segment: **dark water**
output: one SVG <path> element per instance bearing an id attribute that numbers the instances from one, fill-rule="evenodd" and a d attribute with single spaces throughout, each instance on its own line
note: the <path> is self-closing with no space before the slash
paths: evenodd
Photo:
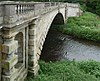
<path id="1" fill-rule="evenodd" d="M 100 61 L 100 45 L 99 43 L 95 43 L 90 41 L 79 39 L 66 35 L 60 33 L 56 31 L 51 29 L 48 34 L 46 40 L 44 44 L 44 47 L 42 51 L 41 58 L 42 60 L 49 61 L 55 61 L 64 59 L 69 60 L 83 61 L 84 59 L 84 61 L 87 60 L 91 60 Z"/>

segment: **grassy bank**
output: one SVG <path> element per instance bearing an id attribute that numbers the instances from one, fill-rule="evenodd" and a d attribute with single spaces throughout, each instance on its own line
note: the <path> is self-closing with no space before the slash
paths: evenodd
<path id="1" fill-rule="evenodd" d="M 54 26 L 53 24 L 53 27 L 57 29 L 57 30 L 62 32 L 63 33 L 71 35 L 76 37 L 85 39 L 95 41 L 100 41 L 100 17 L 98 17 L 98 16 L 94 14 L 89 12 L 85 12 L 85 14 L 84 12 L 82 16 L 73 18 L 69 18 L 67 22 L 63 25 L 57 26 L 58 25 Z"/>
<path id="2" fill-rule="evenodd" d="M 24 81 L 100 81 L 100 63 L 98 62 L 93 61 L 81 62 L 67 61 L 63 61 L 52 63 L 53 62 L 47 63 L 46 63 L 42 61 L 41 60 L 40 65 L 41 69 L 39 70 L 39 74 L 36 78 L 32 79 L 34 78 L 31 76 L 26 78 L 28 79 Z"/>

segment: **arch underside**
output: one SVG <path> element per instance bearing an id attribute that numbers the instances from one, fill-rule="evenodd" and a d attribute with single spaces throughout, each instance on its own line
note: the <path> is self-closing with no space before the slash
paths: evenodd
<path id="1" fill-rule="evenodd" d="M 37 40 L 38 42 L 37 42 L 37 46 L 39 47 L 37 48 L 39 51 L 37 51 L 38 55 L 41 55 L 41 51 L 42 51 L 43 45 L 44 44 L 46 37 L 47 36 L 48 32 L 52 24 L 55 24 L 55 25 L 61 25 L 64 24 L 65 20 L 64 20 L 65 18 L 64 17 L 63 14 L 59 12 L 59 13 L 58 12 L 53 14 L 53 15 L 48 15 L 48 17 L 42 17 L 44 19 L 42 20 L 43 22 L 40 21 L 39 25 L 37 26 L 37 29 L 39 33 L 38 34 L 37 38 L 38 40 Z M 51 13 L 52 14 L 52 13 Z M 40 32 L 39 31 L 40 31 Z M 40 57 L 40 56 L 39 57 Z"/>
<path id="2" fill-rule="evenodd" d="M 64 24 L 64 19 L 62 14 L 60 13 L 58 13 L 55 17 L 52 23 L 52 24 L 59 25 L 60 25 Z"/>

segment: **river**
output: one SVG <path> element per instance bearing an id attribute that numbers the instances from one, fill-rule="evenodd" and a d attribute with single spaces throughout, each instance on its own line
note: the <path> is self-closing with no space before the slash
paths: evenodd
<path id="1" fill-rule="evenodd" d="M 67 60 L 71 60 L 80 61 L 84 61 L 91 60 L 100 61 L 100 47 L 99 43 L 96 43 L 91 41 L 80 39 L 67 35 L 65 35 L 52 29 L 49 30 L 45 43 L 44 44 L 44 45 L 41 56 L 41 59 L 47 61 L 47 62 L 50 61 L 55 61 L 64 60 L 62 59 Z"/>

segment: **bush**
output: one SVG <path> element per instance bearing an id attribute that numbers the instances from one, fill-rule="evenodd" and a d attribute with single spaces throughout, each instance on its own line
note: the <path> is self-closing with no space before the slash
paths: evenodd
<path id="1" fill-rule="evenodd" d="M 40 61 L 40 66 L 41 68 L 39 72 L 39 75 L 35 78 L 34 79 L 30 77 L 26 78 L 28 79 L 24 81 L 100 81 L 100 63 L 98 62 L 93 61 L 81 62 L 68 61 L 64 61 L 54 62 L 55 63 L 51 62 L 47 63 L 43 61 Z"/>

